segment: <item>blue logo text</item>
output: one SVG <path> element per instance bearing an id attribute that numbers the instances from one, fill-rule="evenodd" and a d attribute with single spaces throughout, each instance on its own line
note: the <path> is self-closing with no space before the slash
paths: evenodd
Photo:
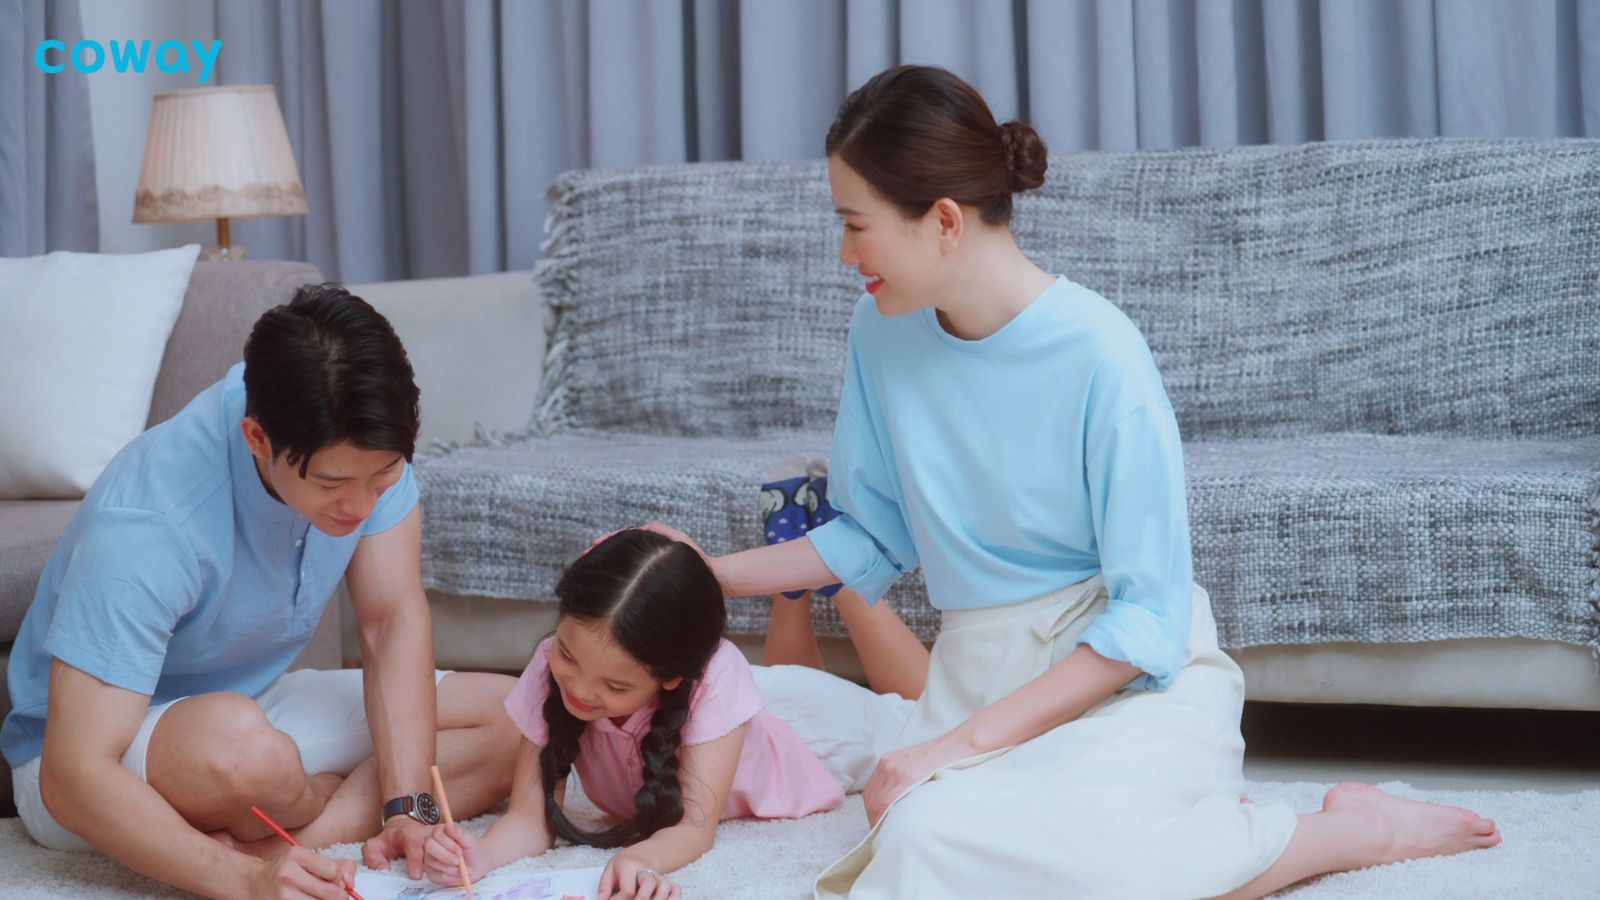
<path id="1" fill-rule="evenodd" d="M 209 81 L 220 53 L 222 41 L 216 38 L 208 45 L 196 40 L 187 45 L 177 40 L 165 40 L 156 45 L 152 55 L 152 41 L 146 40 L 137 42 L 130 40 L 101 42 L 94 40 L 81 40 L 74 43 L 69 52 L 66 44 L 60 40 L 46 39 L 37 45 L 33 58 L 39 71 L 51 74 L 62 72 L 69 65 L 79 72 L 90 74 L 100 71 L 109 61 L 116 72 L 143 73 L 151 61 L 159 71 L 170 73 L 200 71 L 199 82 L 203 84 Z M 191 66 L 191 52 L 196 65 Z"/>

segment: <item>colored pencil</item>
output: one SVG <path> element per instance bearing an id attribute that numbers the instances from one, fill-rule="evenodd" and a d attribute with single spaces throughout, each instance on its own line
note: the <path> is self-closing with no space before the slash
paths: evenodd
<path id="1" fill-rule="evenodd" d="M 442 812 L 447 825 L 454 825 L 453 819 L 437 765 L 432 765 L 430 769 L 434 788 Z M 469 898 L 474 898 L 474 893 L 471 880 L 463 857 L 458 860 L 458 869 L 462 879 L 463 886 Z"/>
<path id="2" fill-rule="evenodd" d="M 252 805 L 251 810 L 253 814 L 292 846 L 302 846 L 295 838 L 282 828 L 258 807 Z M 354 889 L 352 885 L 340 884 L 353 900 L 364 900 Z"/>

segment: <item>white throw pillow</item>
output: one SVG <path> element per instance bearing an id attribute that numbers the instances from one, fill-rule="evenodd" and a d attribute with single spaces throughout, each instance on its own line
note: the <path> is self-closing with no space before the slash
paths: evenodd
<path id="1" fill-rule="evenodd" d="M 37 257 L 0 259 L 0 499 L 81 498 L 117 452 L 144 430 L 165 347 L 177 319 L 200 247 L 192 245 L 169 250 L 122 255 L 57 252 Z"/>

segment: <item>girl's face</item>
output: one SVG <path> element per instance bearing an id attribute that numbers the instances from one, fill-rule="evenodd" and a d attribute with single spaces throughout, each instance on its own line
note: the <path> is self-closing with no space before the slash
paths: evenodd
<path id="1" fill-rule="evenodd" d="M 936 207 L 917 220 L 907 220 L 897 207 L 879 195 L 863 177 L 836 156 L 828 158 L 828 174 L 834 205 L 844 224 L 839 254 L 842 264 L 859 270 L 866 290 L 873 295 L 879 312 L 886 316 L 899 316 L 933 304 L 938 296 L 945 261 Z"/>
<path id="2" fill-rule="evenodd" d="M 557 627 L 549 659 L 551 672 L 568 711 L 582 721 L 596 721 L 602 718 L 625 719 L 651 702 L 661 690 L 672 690 L 682 681 L 681 677 L 660 683 L 634 658 L 615 643 L 604 622 L 588 622 L 570 617 L 562 617 Z"/>

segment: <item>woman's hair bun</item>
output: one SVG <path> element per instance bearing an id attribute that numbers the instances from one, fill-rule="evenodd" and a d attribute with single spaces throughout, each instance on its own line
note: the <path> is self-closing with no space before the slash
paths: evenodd
<path id="1" fill-rule="evenodd" d="M 1038 188 L 1043 184 L 1048 162 L 1045 142 L 1029 124 L 1014 120 L 1001 125 L 1001 138 L 1006 152 L 1007 164 L 1011 173 L 1012 192 L 1022 192 Z"/>

